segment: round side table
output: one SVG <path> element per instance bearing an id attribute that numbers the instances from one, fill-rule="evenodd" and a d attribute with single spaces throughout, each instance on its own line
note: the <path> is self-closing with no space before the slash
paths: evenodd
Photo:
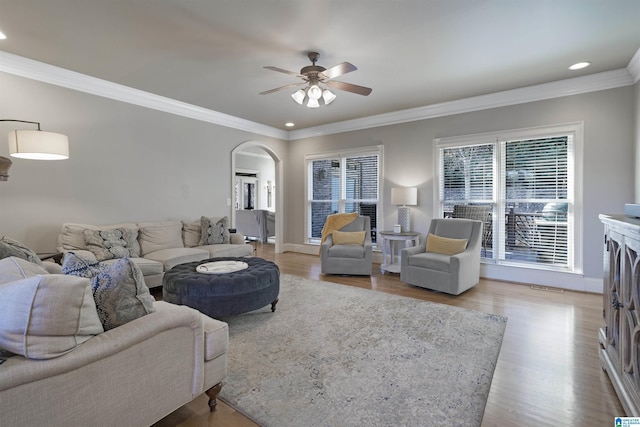
<path id="1" fill-rule="evenodd" d="M 416 232 L 404 232 L 396 233 L 392 231 L 383 231 L 378 232 L 381 242 L 383 257 L 383 262 L 380 267 L 382 273 L 388 272 L 395 273 L 400 273 L 400 253 L 402 249 L 406 247 L 418 245 L 419 241 L 420 233 Z M 396 264 L 395 260 L 396 254 L 398 261 Z M 402 245 L 396 243 L 398 242 L 403 242 Z"/>

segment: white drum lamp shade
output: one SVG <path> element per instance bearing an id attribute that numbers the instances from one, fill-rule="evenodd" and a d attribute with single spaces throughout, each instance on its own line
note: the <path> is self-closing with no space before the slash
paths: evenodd
<path id="1" fill-rule="evenodd" d="M 417 188 L 413 187 L 397 187 L 391 189 L 391 203 L 395 205 L 403 205 L 398 208 L 398 223 L 401 227 L 401 232 L 406 232 L 410 231 L 410 209 L 406 205 L 417 205 Z"/>
<path id="2" fill-rule="evenodd" d="M 69 152 L 68 137 L 62 134 L 37 130 L 11 130 L 8 136 L 10 156 L 19 158 L 41 160 L 60 160 L 69 158 Z"/>

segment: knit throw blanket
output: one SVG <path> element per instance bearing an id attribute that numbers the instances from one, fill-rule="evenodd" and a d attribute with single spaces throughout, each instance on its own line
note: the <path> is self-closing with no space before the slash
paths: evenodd
<path id="1" fill-rule="evenodd" d="M 326 237 L 330 235 L 333 231 L 338 230 L 350 223 L 354 221 L 358 216 L 358 212 L 354 212 L 350 213 L 341 213 L 333 214 L 328 216 L 322 230 L 321 235 L 321 245 L 326 239 Z"/>

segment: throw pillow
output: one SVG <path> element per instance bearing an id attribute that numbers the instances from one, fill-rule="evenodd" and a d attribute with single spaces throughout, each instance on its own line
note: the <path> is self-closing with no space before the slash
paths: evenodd
<path id="1" fill-rule="evenodd" d="M 365 239 L 366 231 L 347 232 L 339 231 L 333 231 L 332 233 L 333 245 L 346 245 L 350 244 L 359 245 L 363 245 Z"/>
<path id="2" fill-rule="evenodd" d="M 188 248 L 195 247 L 200 245 L 201 237 L 201 225 L 200 221 L 190 222 L 183 221 L 182 236 L 183 236 L 184 246 Z"/>
<path id="3" fill-rule="evenodd" d="M 83 258 L 72 252 L 68 252 L 65 256 L 63 263 L 63 273 L 91 279 L 91 285 L 99 317 L 105 330 L 112 329 L 144 315 L 156 311 L 153 305 L 154 299 L 145 283 L 141 270 L 128 258 L 122 258 L 111 264 L 92 262 Z"/>
<path id="4" fill-rule="evenodd" d="M 34 276 L 0 285 L 0 348 L 23 356 L 29 359 L 50 359 L 67 353 L 92 337 L 103 332 L 103 328 L 98 317 L 89 279 L 55 274 Z"/>
<path id="5" fill-rule="evenodd" d="M 98 261 L 116 258 L 131 257 L 140 257 L 140 247 L 137 240 L 138 234 L 138 229 L 116 228 L 111 229 L 97 230 L 86 229 L 82 231 L 87 249 L 94 253 Z"/>
<path id="6" fill-rule="evenodd" d="M 97 275 L 91 279 L 93 294 L 99 316 L 105 331 L 119 326 L 155 311 L 153 304 L 155 300 L 146 285 L 141 271 L 129 258 L 122 258 L 110 265 L 103 265 Z"/>
<path id="7" fill-rule="evenodd" d="M 467 239 L 460 239 L 448 238 L 439 236 L 429 233 L 428 236 L 426 246 L 426 252 L 433 252 L 448 255 L 454 255 L 462 252 L 466 249 L 467 245 Z"/>
<path id="8" fill-rule="evenodd" d="M 41 260 L 35 252 L 21 243 L 13 239 L 3 236 L 0 240 L 0 259 L 1 259 L 13 256 L 21 258 L 36 264 L 43 265 Z"/>
<path id="9" fill-rule="evenodd" d="M 44 275 L 48 274 L 47 270 L 41 266 L 28 261 L 22 258 L 13 256 L 4 259 L 0 259 L 0 285 L 38 275 Z"/>
<path id="10" fill-rule="evenodd" d="M 227 216 L 209 218 L 202 216 L 201 219 L 201 238 L 200 245 L 222 244 L 230 243 L 230 236 Z"/>
<path id="11" fill-rule="evenodd" d="M 90 279 L 97 275 L 100 270 L 100 266 L 99 262 L 92 262 L 78 255 L 74 251 L 69 251 L 64 255 L 62 267 L 62 273 L 64 274 L 87 278 Z"/>

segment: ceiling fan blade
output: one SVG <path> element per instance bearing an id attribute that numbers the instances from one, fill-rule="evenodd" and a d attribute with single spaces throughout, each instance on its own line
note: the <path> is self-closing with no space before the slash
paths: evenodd
<path id="1" fill-rule="evenodd" d="M 348 62 L 344 62 L 319 73 L 328 79 L 332 79 L 340 76 L 347 73 L 357 70 L 358 68 Z"/>
<path id="2" fill-rule="evenodd" d="M 357 85 L 334 80 L 330 80 L 325 82 L 326 85 L 334 89 L 346 91 L 365 96 L 369 95 L 372 91 L 372 89 L 367 87 Z"/>
<path id="3" fill-rule="evenodd" d="M 272 66 L 264 66 L 263 68 L 291 75 L 298 77 L 302 77 L 301 76 L 298 72 L 289 71 L 278 67 Z"/>
<path id="4" fill-rule="evenodd" d="M 297 83 L 294 83 L 286 85 L 276 88 L 259 93 L 260 95 L 264 95 L 273 93 L 282 90 L 286 89 L 291 88 L 305 84 L 307 83 L 305 82 L 301 82 Z"/>

